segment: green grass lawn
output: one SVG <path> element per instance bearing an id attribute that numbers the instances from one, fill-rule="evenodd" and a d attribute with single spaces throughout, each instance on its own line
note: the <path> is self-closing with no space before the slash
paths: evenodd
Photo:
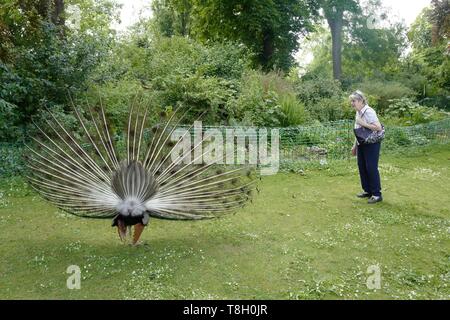
<path id="1" fill-rule="evenodd" d="M 0 189 L 0 299 L 300 299 L 450 299 L 450 202 L 450 144 L 417 149 L 406 154 L 382 155 L 380 165 L 385 202 L 372 206 L 354 196 L 360 189 L 355 160 L 338 162 L 314 169 L 306 169 L 303 174 L 285 173 L 264 177 L 260 184 L 261 191 L 247 207 L 234 215 L 214 220 L 190 222 L 151 220 L 143 235 L 144 244 L 136 247 L 122 244 L 109 220 L 82 219 L 59 211 L 25 188 L 20 179 L 1 180 Z M 66 286 L 68 265 L 78 265 L 81 269 L 81 289 L 69 290 Z M 381 272 L 381 289 L 367 289 L 366 282 L 370 265 L 379 265 Z"/>

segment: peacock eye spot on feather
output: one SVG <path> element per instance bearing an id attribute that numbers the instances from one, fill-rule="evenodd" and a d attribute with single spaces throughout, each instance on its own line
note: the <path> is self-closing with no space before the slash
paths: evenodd
<path id="1" fill-rule="evenodd" d="M 167 113 L 165 111 L 161 111 L 159 114 L 161 118 L 163 118 L 167 117 Z"/>

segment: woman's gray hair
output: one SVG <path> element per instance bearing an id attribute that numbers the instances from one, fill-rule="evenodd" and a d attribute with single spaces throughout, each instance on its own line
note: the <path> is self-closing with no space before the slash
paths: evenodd
<path id="1" fill-rule="evenodd" d="M 352 100 L 358 100 L 363 101 L 364 104 L 367 104 L 367 100 L 365 96 L 361 91 L 357 90 L 355 91 L 348 97 Z"/>

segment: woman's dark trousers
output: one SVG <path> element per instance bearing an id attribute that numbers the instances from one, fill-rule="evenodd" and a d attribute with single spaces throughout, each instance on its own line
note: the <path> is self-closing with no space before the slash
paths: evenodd
<path id="1" fill-rule="evenodd" d="M 374 196 L 381 196 L 381 185 L 379 172 L 378 168 L 378 164 L 380 152 L 381 143 L 376 143 L 372 144 L 357 145 L 357 158 L 360 177 L 361 181 L 361 185 L 364 191 Z"/>

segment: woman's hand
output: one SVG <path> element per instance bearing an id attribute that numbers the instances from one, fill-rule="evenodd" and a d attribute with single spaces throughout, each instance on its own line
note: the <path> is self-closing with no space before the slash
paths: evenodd
<path id="1" fill-rule="evenodd" d="M 368 126 L 367 122 L 362 119 L 362 118 L 358 116 L 356 120 L 356 123 L 361 126 L 367 128 L 368 128 Z"/>
<path id="2" fill-rule="evenodd" d="M 356 156 L 357 147 L 358 146 L 354 145 L 351 150 L 351 152 L 352 156 Z"/>

